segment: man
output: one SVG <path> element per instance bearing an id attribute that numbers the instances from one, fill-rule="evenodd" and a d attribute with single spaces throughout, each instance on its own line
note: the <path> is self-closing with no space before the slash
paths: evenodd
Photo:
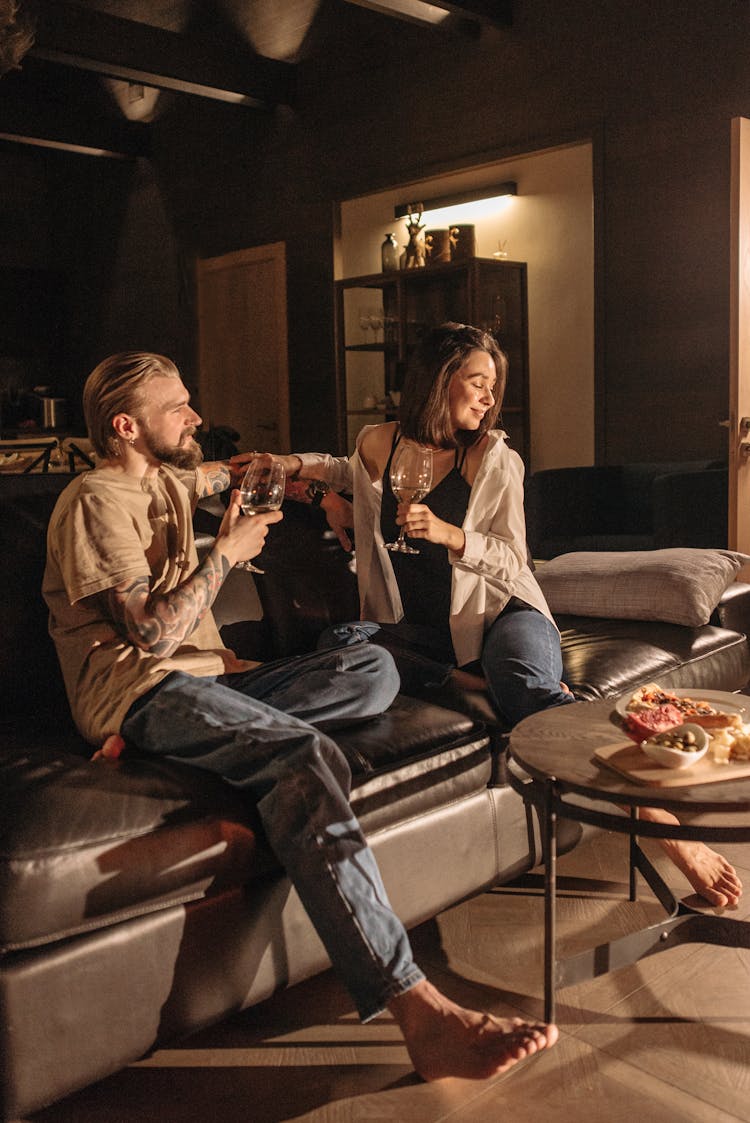
<path id="1" fill-rule="evenodd" d="M 394 698 L 399 681 L 389 654 L 364 642 L 265 665 L 249 664 L 223 648 L 210 608 L 231 567 L 260 553 L 269 526 L 282 517 L 279 511 L 243 518 L 236 489 L 207 558 L 198 564 L 191 526 L 191 503 L 201 496 L 226 489 L 232 483 L 228 464 L 200 464 L 201 454 L 193 435 L 200 422 L 174 364 L 160 356 L 132 351 L 106 359 L 89 375 L 83 401 L 89 434 L 99 460 L 96 468 L 75 478 L 60 497 L 50 522 L 44 592 L 74 718 L 83 735 L 96 746 L 120 737 L 141 752 L 164 756 L 215 772 L 243 791 L 259 812 L 269 844 L 287 872 L 364 1021 L 388 1008 L 402 1029 L 413 1064 L 426 1080 L 451 1075 L 484 1079 L 557 1040 L 556 1027 L 492 1018 L 457 1006 L 435 989 L 414 963 L 406 932 L 390 907 L 379 872 L 348 802 L 350 776 L 345 757 L 324 730 L 382 712 Z"/>

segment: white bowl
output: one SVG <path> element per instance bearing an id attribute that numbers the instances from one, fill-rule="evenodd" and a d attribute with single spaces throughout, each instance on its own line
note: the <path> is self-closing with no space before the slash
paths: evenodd
<path id="1" fill-rule="evenodd" d="M 674 748 L 658 743 L 654 738 L 660 734 L 641 743 L 641 748 L 648 757 L 656 763 L 666 768 L 683 769 L 695 764 L 705 756 L 709 745 L 709 736 L 704 728 L 692 723 L 684 723 L 665 732 L 672 734 L 691 732 L 695 735 L 697 747 L 696 751 L 690 751 Z"/>

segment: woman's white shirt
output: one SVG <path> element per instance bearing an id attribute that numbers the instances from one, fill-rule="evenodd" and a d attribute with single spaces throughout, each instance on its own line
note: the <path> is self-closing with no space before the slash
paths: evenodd
<path id="1" fill-rule="evenodd" d="M 553 619 L 545 599 L 527 563 L 526 532 L 523 505 L 523 463 L 519 455 L 507 446 L 503 431 L 489 431 L 487 444 L 474 481 L 463 525 L 465 547 L 462 556 L 447 551 L 452 570 L 450 625 L 458 666 L 479 659 L 485 632 L 514 595 Z M 382 623 L 397 623 L 403 616 L 403 607 L 388 551 L 384 550 L 380 523 L 383 481 L 372 481 L 358 451 L 364 436 L 373 426 L 367 426 L 358 434 L 356 451 L 350 459 L 315 453 L 300 454 L 302 477 L 325 479 L 335 490 L 352 492 L 354 503 L 354 526 L 359 593 L 362 618 Z"/>

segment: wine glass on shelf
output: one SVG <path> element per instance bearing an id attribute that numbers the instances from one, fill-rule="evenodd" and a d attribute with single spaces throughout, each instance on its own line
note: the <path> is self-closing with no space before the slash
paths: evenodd
<path id="1" fill-rule="evenodd" d="M 375 343 L 378 341 L 378 333 L 383 329 L 384 323 L 384 317 L 382 308 L 374 307 L 370 311 L 369 317 L 370 325 L 373 331 Z"/>
<path id="2" fill-rule="evenodd" d="M 403 439 L 398 445 L 392 459 L 389 477 L 393 493 L 399 503 L 417 503 L 430 491 L 432 480 L 432 450 Z M 396 541 L 384 544 L 385 548 L 393 552 L 409 554 L 419 554 L 419 550 L 406 543 L 404 525 Z"/>
<path id="3" fill-rule="evenodd" d="M 243 514 L 251 516 L 270 511 L 276 510 L 281 507 L 284 497 L 286 476 L 283 464 L 268 455 L 255 457 L 246 472 L 240 487 L 240 500 Z M 265 572 L 248 560 L 237 562 L 235 567 L 258 574 Z"/>

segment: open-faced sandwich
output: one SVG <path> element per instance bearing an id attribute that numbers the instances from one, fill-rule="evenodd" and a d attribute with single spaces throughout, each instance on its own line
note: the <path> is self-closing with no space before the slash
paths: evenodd
<path id="1" fill-rule="evenodd" d="M 677 723 L 687 721 L 709 729 L 717 729 L 742 726 L 741 717 L 738 713 L 723 712 L 707 701 L 680 695 L 665 689 L 653 682 L 639 688 L 632 695 L 626 707 L 625 725 L 631 715 L 643 719 L 645 715 L 663 711 L 662 707 L 673 707 L 680 715 Z"/>

